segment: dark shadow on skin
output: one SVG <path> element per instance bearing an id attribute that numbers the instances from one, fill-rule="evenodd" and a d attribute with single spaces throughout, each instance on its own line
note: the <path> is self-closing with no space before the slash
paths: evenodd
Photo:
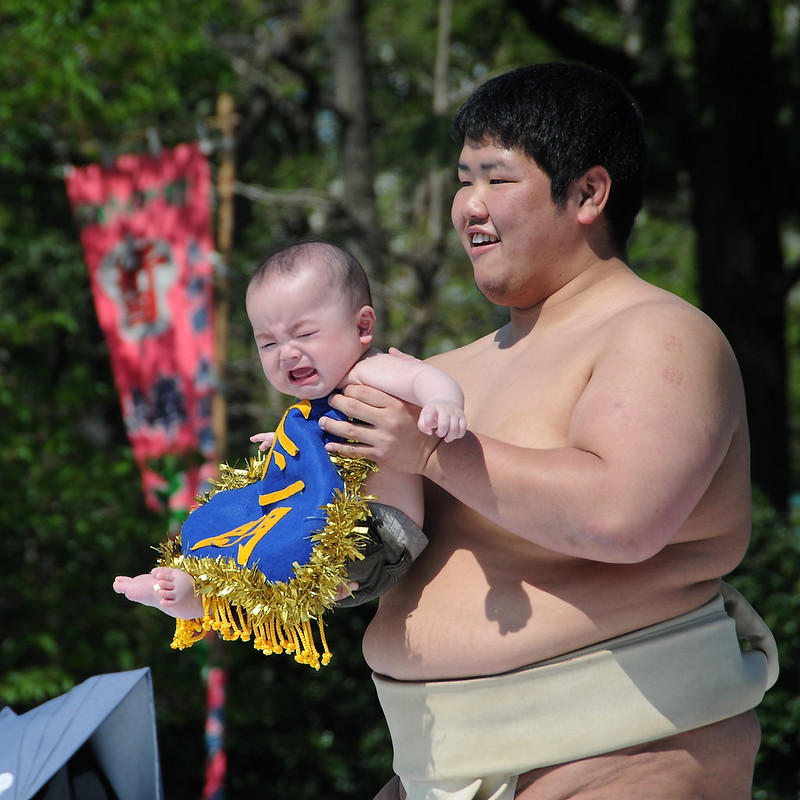
<path id="1" fill-rule="evenodd" d="M 497 623 L 500 635 L 505 635 L 518 632 L 526 627 L 533 614 L 533 610 L 528 596 L 523 588 L 523 579 L 513 580 L 505 573 L 501 584 L 496 582 L 497 571 L 481 563 L 480 557 L 476 556 L 478 564 L 484 572 L 489 588 L 485 600 L 486 619 Z M 432 486 L 426 482 L 425 497 L 426 521 L 430 523 L 434 522 L 442 499 L 438 495 L 442 490 Z M 458 513 L 458 506 L 447 508 L 446 514 Z M 448 524 L 459 526 L 458 518 L 449 520 Z M 513 553 L 509 551 L 509 565 L 512 570 Z M 496 580 L 493 584 L 493 574 Z"/>
<path id="2" fill-rule="evenodd" d="M 506 350 L 515 343 L 510 339 L 510 314 L 509 310 L 501 307 L 497 307 L 494 322 L 496 329 L 493 340 L 498 346 L 500 350 Z"/>
<path id="3" fill-rule="evenodd" d="M 528 596 L 524 590 L 521 580 L 510 582 L 506 580 L 501 584 L 492 584 L 488 571 L 481 566 L 479 559 L 478 564 L 482 567 L 489 586 L 485 599 L 485 608 L 486 618 L 498 624 L 498 630 L 501 635 L 512 634 L 524 629 L 533 615 L 533 610 Z M 394 613 L 409 616 L 417 609 L 422 588 L 418 591 L 409 591 L 410 587 L 406 582 L 402 605 L 398 604 Z M 419 561 L 424 560 L 424 568 L 429 570 L 439 555 L 432 548 L 431 552 L 426 551 L 419 557 Z M 436 574 L 445 565 L 443 561 L 435 566 L 427 578 L 432 581 Z M 415 564 L 411 569 L 411 574 L 415 568 L 422 565 Z"/>
<path id="4" fill-rule="evenodd" d="M 524 628 L 533 615 L 533 610 L 529 598 L 523 589 L 521 581 L 501 586 L 491 586 L 486 596 L 485 606 L 487 619 L 497 622 L 500 634 L 505 635 L 518 632 Z"/>

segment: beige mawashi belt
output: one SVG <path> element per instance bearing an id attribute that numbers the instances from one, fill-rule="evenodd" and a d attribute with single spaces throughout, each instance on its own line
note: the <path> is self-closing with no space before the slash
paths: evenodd
<path id="1" fill-rule="evenodd" d="M 757 705 L 778 676 L 777 649 L 770 630 L 740 593 L 724 583 L 720 595 L 700 608 L 676 618 L 534 666 L 496 676 L 448 681 L 404 682 L 373 675 L 394 746 L 394 768 L 411 800 L 510 800 L 514 796 L 517 776 L 530 770 L 610 752 L 659 739 L 735 716 Z M 741 650 L 738 639 L 745 639 L 751 649 Z"/>

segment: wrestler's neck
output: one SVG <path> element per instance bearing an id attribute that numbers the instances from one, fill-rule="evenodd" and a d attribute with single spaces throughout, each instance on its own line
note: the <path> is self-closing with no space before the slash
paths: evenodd
<path id="1" fill-rule="evenodd" d="M 567 274 L 565 279 L 548 288 L 539 296 L 534 295 L 534 301 L 518 306 L 510 305 L 510 322 L 504 331 L 511 341 L 518 341 L 528 335 L 535 329 L 542 330 L 552 325 L 558 325 L 582 314 L 586 306 L 598 301 L 611 289 L 610 284 L 634 275 L 623 259 L 614 256 L 603 259 L 594 259 L 582 269 Z"/>

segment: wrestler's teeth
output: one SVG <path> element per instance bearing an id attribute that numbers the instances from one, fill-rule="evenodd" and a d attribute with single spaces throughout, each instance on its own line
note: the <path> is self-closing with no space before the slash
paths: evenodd
<path id="1" fill-rule="evenodd" d="M 495 243 L 499 241 L 499 238 L 483 233 L 474 233 L 471 237 L 471 241 L 473 245 L 477 245 L 489 243 Z"/>

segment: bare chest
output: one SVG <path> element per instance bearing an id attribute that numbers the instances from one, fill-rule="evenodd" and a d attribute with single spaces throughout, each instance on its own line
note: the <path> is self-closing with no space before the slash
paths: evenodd
<path id="1" fill-rule="evenodd" d="M 548 339 L 539 343 L 505 349 L 487 347 L 477 351 L 453 367 L 453 375 L 460 383 L 465 394 L 467 419 L 471 430 L 514 444 L 538 447 L 557 447 L 565 443 L 573 410 L 591 377 L 595 349 L 572 334 Z"/>

